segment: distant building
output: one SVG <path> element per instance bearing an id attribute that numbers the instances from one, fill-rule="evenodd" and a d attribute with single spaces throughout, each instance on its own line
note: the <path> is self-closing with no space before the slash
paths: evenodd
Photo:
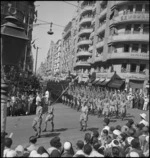
<path id="1" fill-rule="evenodd" d="M 55 45 L 54 41 L 51 41 L 47 56 L 46 64 L 47 64 L 46 68 L 47 76 L 52 75 L 54 75 L 55 61 L 56 47 L 56 43 Z"/>

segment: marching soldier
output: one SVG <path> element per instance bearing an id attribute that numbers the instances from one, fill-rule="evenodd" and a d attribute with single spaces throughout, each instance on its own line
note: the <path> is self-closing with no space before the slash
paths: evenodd
<path id="1" fill-rule="evenodd" d="M 42 119 L 43 109 L 41 105 L 41 101 L 38 101 L 36 109 L 36 116 L 33 121 L 32 127 L 35 131 L 36 132 L 36 136 L 39 138 L 41 134 L 41 129 Z M 38 128 L 38 129 L 37 131 L 36 124 Z"/>
<path id="2" fill-rule="evenodd" d="M 81 105 L 82 108 L 81 109 L 80 122 L 81 127 L 80 131 L 83 131 L 81 130 L 86 131 L 87 124 L 88 118 L 88 108 L 86 104 L 88 103 L 86 102 L 88 101 L 84 100 Z"/>

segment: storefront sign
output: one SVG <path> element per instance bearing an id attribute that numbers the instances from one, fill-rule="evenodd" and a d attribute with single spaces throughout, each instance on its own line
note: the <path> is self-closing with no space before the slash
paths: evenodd
<path id="1" fill-rule="evenodd" d="M 138 57 L 149 58 L 149 55 L 148 54 L 136 53 L 131 53 L 131 56 Z"/>
<path id="2" fill-rule="evenodd" d="M 148 14 L 144 14 L 140 13 L 140 14 L 133 13 L 131 14 L 124 15 L 121 17 L 121 21 L 128 20 L 140 20 L 138 19 L 143 20 L 148 20 L 149 19 L 149 15 Z"/>

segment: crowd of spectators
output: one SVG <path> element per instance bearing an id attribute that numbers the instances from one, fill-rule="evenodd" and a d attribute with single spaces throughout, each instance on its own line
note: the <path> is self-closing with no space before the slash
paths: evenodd
<path id="1" fill-rule="evenodd" d="M 109 118 L 104 118 L 103 123 L 103 129 L 101 130 L 94 130 L 90 132 L 85 133 L 84 138 L 80 140 L 77 140 L 75 147 L 74 145 L 73 147 L 72 142 L 68 141 L 62 143 L 60 137 L 57 136 L 50 139 L 50 145 L 47 149 L 43 146 L 38 146 L 37 143 L 37 137 L 33 136 L 32 135 L 29 139 L 29 144 L 26 146 L 19 145 L 15 148 L 13 150 L 12 146 L 13 142 L 12 138 L 8 137 L 5 137 L 5 142 L 4 157 L 149 157 L 149 122 L 147 122 L 146 114 L 142 113 L 141 115 L 140 113 L 141 121 L 137 123 L 132 120 L 133 119 L 128 120 L 128 122 L 122 126 L 118 125 L 116 127 L 114 126 L 109 126 L 109 122 L 110 122 Z"/>

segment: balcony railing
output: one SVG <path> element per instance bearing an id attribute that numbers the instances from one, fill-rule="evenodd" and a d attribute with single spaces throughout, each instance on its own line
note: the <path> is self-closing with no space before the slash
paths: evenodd
<path id="1" fill-rule="evenodd" d="M 120 33 L 120 34 L 112 36 L 109 37 L 108 43 L 115 42 L 119 42 L 123 41 L 121 42 L 126 41 L 139 41 L 148 42 L 149 40 L 149 35 L 147 34 L 140 34 L 142 33 L 138 34 L 130 34 Z"/>
<path id="2" fill-rule="evenodd" d="M 93 18 L 91 17 L 93 16 L 87 16 L 82 18 L 81 19 L 79 25 L 83 24 L 81 23 L 91 22 Z"/>

